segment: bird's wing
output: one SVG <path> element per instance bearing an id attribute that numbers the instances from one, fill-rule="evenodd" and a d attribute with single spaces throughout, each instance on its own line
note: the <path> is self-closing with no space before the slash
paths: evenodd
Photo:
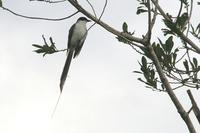
<path id="1" fill-rule="evenodd" d="M 80 40 L 79 44 L 75 49 L 74 57 L 73 58 L 77 57 L 79 54 L 85 41 L 87 35 L 87 31 L 86 33 L 82 39 Z"/>
<path id="2" fill-rule="evenodd" d="M 73 30 L 75 26 L 75 24 L 73 24 L 70 29 L 69 31 L 68 38 L 68 48 L 69 50 L 71 46 L 70 45 L 71 40 L 73 33 L 74 30 Z"/>
<path id="3" fill-rule="evenodd" d="M 60 80 L 60 92 L 62 92 L 65 81 L 68 73 L 72 58 L 73 54 L 73 51 L 69 50 L 65 64 L 63 70 Z"/>

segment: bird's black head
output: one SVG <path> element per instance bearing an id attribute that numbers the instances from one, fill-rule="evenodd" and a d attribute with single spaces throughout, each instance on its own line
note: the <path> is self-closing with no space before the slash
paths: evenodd
<path id="1" fill-rule="evenodd" d="M 77 21 L 81 21 L 90 22 L 90 20 L 88 20 L 88 19 L 84 17 L 80 17 Z"/>

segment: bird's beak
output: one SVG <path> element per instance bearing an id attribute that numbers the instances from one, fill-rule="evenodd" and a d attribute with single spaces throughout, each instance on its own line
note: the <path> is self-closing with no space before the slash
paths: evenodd
<path id="1" fill-rule="evenodd" d="M 87 19 L 87 22 L 91 22 L 92 21 Z"/>

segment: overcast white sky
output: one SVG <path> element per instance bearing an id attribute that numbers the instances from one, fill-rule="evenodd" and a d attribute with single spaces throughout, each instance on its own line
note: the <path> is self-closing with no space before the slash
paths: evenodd
<path id="1" fill-rule="evenodd" d="M 52 36 L 58 48 L 66 48 L 68 31 L 70 27 L 82 13 L 70 19 L 58 22 L 54 22 L 37 20 L 29 20 L 15 16 L 5 11 L 0 10 L 0 47 L 0 132 L 5 133 L 148 133 L 188 133 L 187 127 L 180 117 L 167 94 L 152 91 L 144 87 L 137 79 L 140 76 L 131 72 L 135 70 L 139 70 L 138 60 L 140 60 L 140 56 L 128 46 L 118 42 L 113 35 L 98 26 L 93 27 L 89 32 L 84 46 L 79 57 L 72 62 L 68 78 L 65 84 L 62 96 L 53 119 L 51 116 L 59 94 L 59 80 L 66 57 L 66 53 L 59 53 L 52 55 L 48 55 L 44 58 L 40 55 L 33 52 L 34 48 L 32 46 L 33 43 L 43 43 L 41 35 L 43 34 L 47 37 Z M 136 16 L 137 1 L 125 0 L 121 1 L 109 0 L 107 8 L 102 20 L 119 30 L 124 20 L 129 24 L 129 28 L 136 31 L 136 35 L 140 36 L 146 32 L 146 21 L 145 16 Z M 51 4 L 36 2 L 30 2 L 27 0 L 3 0 L 3 5 L 8 8 L 23 15 L 56 18 L 63 17 L 72 13 L 76 10 L 67 2 L 60 4 Z M 190 102 L 185 90 L 179 90 L 176 93 L 187 110 L 190 106 Z M 177 8 L 175 3 L 172 4 L 167 0 L 161 2 L 166 10 L 176 12 Z M 103 0 L 97 0 L 93 3 L 99 15 L 104 3 Z M 200 128 L 193 114 L 191 115 L 198 133 Z M 193 90 L 195 98 L 200 101 L 199 91 Z M 81 1 L 89 11 L 91 10 L 85 1 Z M 200 13 L 194 15 L 196 19 L 200 19 Z M 162 33 L 155 29 L 154 34 L 162 34 Z"/>

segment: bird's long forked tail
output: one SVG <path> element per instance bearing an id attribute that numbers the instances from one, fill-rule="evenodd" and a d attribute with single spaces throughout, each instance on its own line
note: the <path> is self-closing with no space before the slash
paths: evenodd
<path id="1" fill-rule="evenodd" d="M 71 62 L 73 55 L 73 51 L 69 51 L 67 57 L 63 70 L 60 80 L 60 93 L 62 93 L 63 87 L 68 73 Z"/>
<path id="2" fill-rule="evenodd" d="M 53 118 L 54 115 L 59 102 L 59 100 L 60 100 L 63 88 L 65 82 L 69 69 L 73 55 L 73 51 L 69 51 L 67 57 L 63 70 L 60 81 L 60 93 L 57 101 L 55 106 L 51 117 Z"/>
<path id="3" fill-rule="evenodd" d="M 62 93 L 60 93 L 57 101 L 52 114 L 51 117 L 52 119 L 54 115 L 58 105 L 60 98 Z"/>

